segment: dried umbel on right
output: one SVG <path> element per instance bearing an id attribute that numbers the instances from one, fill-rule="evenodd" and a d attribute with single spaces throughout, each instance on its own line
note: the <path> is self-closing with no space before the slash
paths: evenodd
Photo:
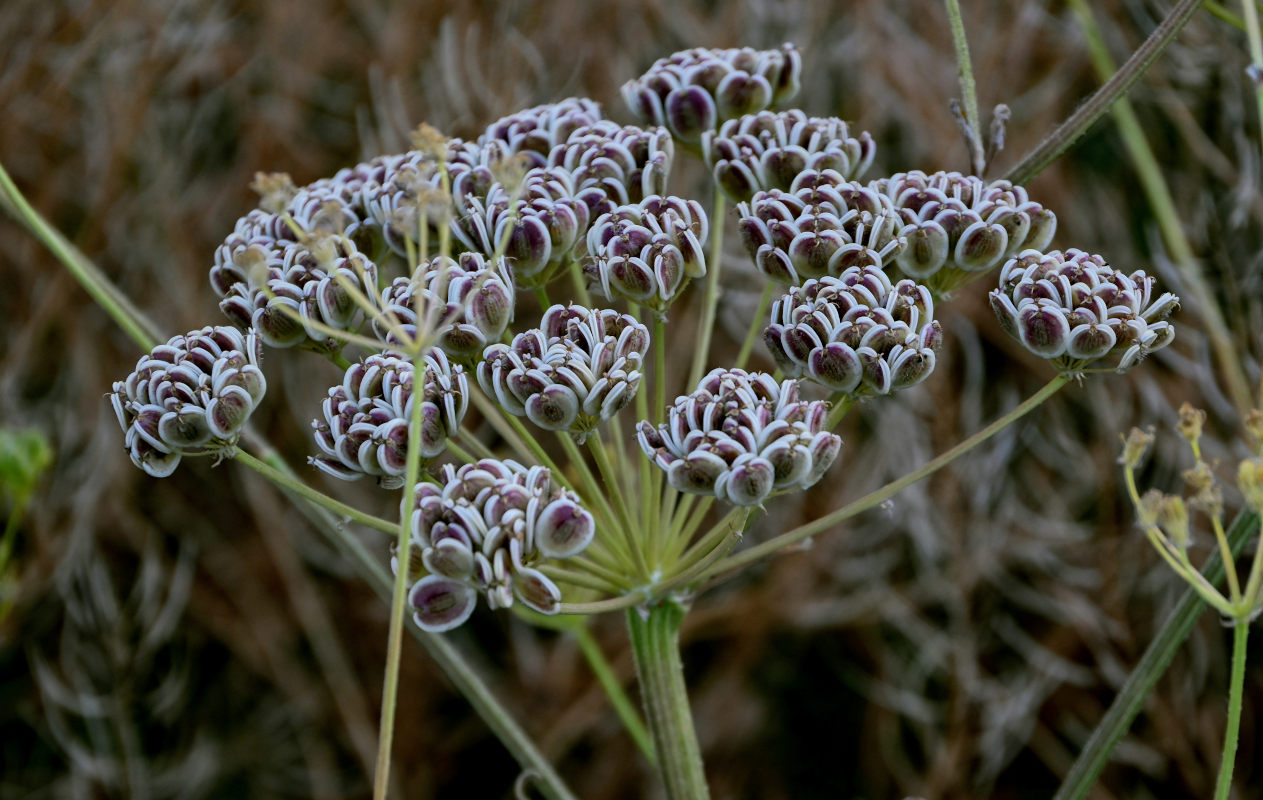
<path id="1" fill-rule="evenodd" d="M 1178 306 L 1178 298 L 1170 292 L 1156 296 L 1156 280 L 1139 269 L 1128 275 L 1109 266 L 1101 256 L 1072 249 L 1045 253 L 1028 249 L 1006 263 L 1000 274 L 999 288 L 990 293 L 990 301 L 1003 329 L 1033 353 L 1050 361 L 1061 373 L 1078 374 L 1107 356 L 1121 355 L 1115 367 L 1121 373 L 1131 368 L 1148 354 L 1168 345 L 1174 339 L 1174 329 L 1167 319 Z"/>

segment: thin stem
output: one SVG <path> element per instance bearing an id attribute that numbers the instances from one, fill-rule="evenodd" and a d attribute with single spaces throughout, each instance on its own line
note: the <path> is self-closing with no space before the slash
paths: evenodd
<path id="1" fill-rule="evenodd" d="M 654 370 L 654 412 L 662 412 L 666 407 L 666 395 L 667 391 L 666 382 L 666 339 L 665 320 L 659 315 L 655 315 L 653 322 Z"/>
<path id="2" fill-rule="evenodd" d="M 300 481 L 287 471 L 282 471 L 256 458 L 244 450 L 238 448 L 233 455 L 234 460 L 252 469 L 279 486 L 338 515 L 380 532 L 394 534 L 398 528 L 397 524 L 366 513 L 330 497 Z"/>
<path id="3" fill-rule="evenodd" d="M 2 165 L 0 165 L 0 204 L 59 260 L 89 294 L 142 350 L 151 350 L 164 338 L 156 325 L 134 305 L 130 299 L 108 280 L 92 262 L 34 209 L 27 201 Z"/>
<path id="4" fill-rule="evenodd" d="M 374 785 L 374 800 L 385 800 L 388 790 L 399 675 L 402 650 L 402 641 L 410 562 L 412 510 L 415 502 L 415 489 L 419 474 L 422 440 L 422 402 L 413 403 L 408 425 L 408 448 L 405 459 L 405 477 L 400 504 L 399 522 L 397 526 L 397 555 L 399 567 L 394 581 L 384 683 L 378 751 Z M 418 375 L 413 381 L 421 380 Z"/>
<path id="5" fill-rule="evenodd" d="M 766 329 L 767 314 L 777 285 L 769 279 L 765 283 L 764 289 L 761 295 L 750 326 L 744 339 L 733 367 L 735 369 L 744 369 L 746 363 L 761 332 Z"/>
<path id="6" fill-rule="evenodd" d="M 1202 0 L 1181 0 L 1167 15 L 1162 22 L 1112 77 L 1008 173 L 1007 178 L 1015 184 L 1026 184 L 1044 168 L 1059 157 L 1098 119 L 1107 111 L 1119 97 L 1123 96 L 1173 40 L 1201 4 Z"/>
<path id="7" fill-rule="evenodd" d="M 952 34 L 966 122 L 969 128 L 967 145 L 969 149 L 974 174 L 981 176 L 985 165 L 985 158 L 982 142 L 981 121 L 979 115 L 974 76 L 968 44 L 958 0 L 944 0 Z"/>
<path id="8" fill-rule="evenodd" d="M 1228 800 L 1231 788 L 1232 777 L 1238 742 L 1238 737 L 1242 707 L 1243 686 L 1247 652 L 1246 647 L 1250 623 L 1247 616 L 1235 621 L 1234 627 L 1233 649 L 1228 708 L 1228 714 L 1222 758 L 1216 786 L 1215 800 Z"/>
<path id="9" fill-rule="evenodd" d="M 1178 649 L 1187 638 L 1197 618 L 1205 609 L 1205 602 L 1191 587 L 1182 597 L 1114 699 L 1110 707 L 1083 747 L 1078 758 L 1067 774 L 1053 800 L 1081 800 L 1088 795 L 1118 742 L 1126 733 Z M 1260 526 L 1259 516 L 1253 513 L 1241 513 L 1227 531 L 1232 553 L 1237 556 Z M 1223 562 L 1218 553 L 1213 553 L 1201 573 L 1212 586 L 1224 578 Z"/>
<path id="10" fill-rule="evenodd" d="M 610 595 L 618 595 L 625 587 L 617 585 L 586 572 L 578 572 L 566 569 L 553 564 L 545 564 L 538 567 L 548 577 L 556 581 Z"/>
<path id="11" fill-rule="evenodd" d="M 679 647 L 679 633 L 686 609 L 671 599 L 646 610 L 632 609 L 627 612 L 627 622 L 641 690 L 646 720 L 653 736 L 660 774 L 664 782 L 669 800 L 704 800 L 709 797 L 700 750 L 689 705 Z"/>
<path id="12" fill-rule="evenodd" d="M 587 627 L 583 625 L 574 627 L 572 632 L 594 676 L 598 681 L 627 732 L 650 765 L 657 766 L 657 761 L 652 739 L 640 715 L 595 639 Z"/>
<path id="13" fill-rule="evenodd" d="M 984 442 L 1037 407 L 1068 383 L 1072 379 L 1065 375 L 1058 375 L 1020 405 L 982 430 L 966 439 L 918 469 L 825 516 L 720 561 L 702 576 L 708 578 L 721 573 L 742 568 L 758 561 L 780 550 L 831 528 L 845 520 L 882 503 L 902 490 L 939 470 Z"/>
<path id="14" fill-rule="evenodd" d="M 1244 416 L 1251 404 L 1248 382 L 1241 368 L 1237 343 L 1230 332 L 1185 232 L 1182 218 L 1163 175 L 1163 169 L 1150 147 L 1144 129 L 1126 97 L 1119 97 L 1113 111 L 1113 117 L 1170 256 L 1179 268 L 1205 322 L 1215 359 L 1227 383 L 1230 396 L 1239 414 Z M 1115 73 L 1115 66 L 1096 24 L 1088 0 L 1071 0 L 1071 5 L 1083 29 L 1095 68 L 1103 80 Z"/>
<path id="15" fill-rule="evenodd" d="M 1253 0 L 1242 0 L 1243 15 L 1249 44 L 1252 71 L 1251 78 L 1255 84 L 1256 101 L 1260 122 L 1260 140 L 1263 144 L 1263 81 L 1257 71 L 1263 69 L 1263 38 L 1260 34 L 1260 27 L 1257 10 Z"/>
<path id="16" fill-rule="evenodd" d="M 711 220 L 712 245 L 707 266 L 708 272 L 702 312 L 699 322 L 697 344 L 686 390 L 697 385 L 701 380 L 708 357 L 720 291 L 720 282 L 726 202 L 724 193 L 716 186 L 714 190 L 714 207 Z"/>
<path id="17" fill-rule="evenodd" d="M 635 528 L 628 507 L 627 502 L 605 448 L 599 436 L 593 435 L 587 439 L 607 491 L 614 496 L 614 504 L 627 546 L 639 575 L 647 581 L 649 573 L 644 555 L 645 545 L 644 540 L 637 541 Z"/>
<path id="18" fill-rule="evenodd" d="M 825 429 L 830 431 L 834 430 L 845 416 L 856 403 L 856 399 L 854 395 L 849 394 L 841 395 L 836 394 L 830 398 L 832 407 L 827 418 Z"/>
<path id="19" fill-rule="evenodd" d="M 1224 560 L 1230 599 L 1234 605 L 1240 604 L 1242 597 L 1238 574 L 1231 553 L 1220 517 L 1216 514 L 1211 516 L 1211 522 L 1221 556 Z"/>
<path id="20" fill-rule="evenodd" d="M 735 506 L 731 510 L 697 541 L 695 545 L 684 552 L 673 566 L 664 583 L 674 583 L 683 575 L 687 574 L 724 542 L 734 530 L 741 531 L 750 511 L 748 507 Z M 742 522 L 735 526 L 733 524 L 739 516 Z"/>

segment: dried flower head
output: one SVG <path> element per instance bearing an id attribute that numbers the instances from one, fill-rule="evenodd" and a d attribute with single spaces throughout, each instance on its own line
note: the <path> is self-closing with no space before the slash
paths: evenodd
<path id="1" fill-rule="evenodd" d="M 914 171 L 875 181 L 870 186 L 891 200 L 899 212 L 899 234 L 907 240 L 907 245 L 896 258 L 900 271 L 927 284 L 937 295 L 943 295 L 1025 249 L 1043 250 L 1055 234 L 1056 218 L 1052 212 L 1029 200 L 1024 188 L 1003 180 L 988 183 L 978 178 L 955 172 L 926 173 Z"/>
<path id="2" fill-rule="evenodd" d="M 469 366 L 480 357 L 488 344 L 499 340 L 513 316 L 515 296 L 512 271 L 503 257 L 490 262 L 478 253 L 462 253 L 458 261 L 440 256 L 420 266 L 412 278 L 398 277 L 382 291 L 382 316 L 374 319 L 374 326 L 387 343 L 398 345 L 400 331 L 414 341 L 417 334 L 418 309 L 431 315 L 436 328 L 437 344 L 451 359 Z M 400 330 L 392 330 L 384 323 L 396 321 Z"/>
<path id="3" fill-rule="evenodd" d="M 566 169 L 571 173 L 577 194 L 589 207 L 591 219 L 612 211 L 618 206 L 639 203 L 647 197 L 664 194 L 674 155 L 674 142 L 664 128 L 657 127 L 646 129 L 630 126 L 621 127 L 613 122 L 603 120 L 575 130 L 564 143 L 554 148 L 549 157 L 549 165 Z"/>
<path id="4" fill-rule="evenodd" d="M 323 455 L 309 458 L 309 462 L 326 473 L 347 481 L 369 476 L 376 477 L 381 486 L 394 489 L 403 485 L 409 438 L 408 428 L 414 401 L 414 363 L 401 355 L 388 352 L 368 356 L 347 369 L 342 383 L 330 388 L 322 406 L 323 420 L 314 420 L 315 440 Z M 424 380 L 421 412 L 420 455 L 423 462 L 442 454 L 448 438 L 457 431 L 466 413 L 468 402 L 468 383 L 462 367 L 451 365 L 442 350 L 432 350 L 423 357 Z"/>
<path id="5" fill-rule="evenodd" d="M 464 248 L 488 256 L 503 255 L 510 260 L 518 287 L 530 289 L 542 286 L 555 276 L 571 256 L 571 251 L 586 230 L 590 220 L 588 207 L 577 195 L 569 172 L 565 168 L 534 168 L 527 172 L 520 189 L 514 193 L 498 182 L 491 186 L 485 200 L 469 195 L 463 199 L 462 216 L 452 221 L 451 229 Z"/>
<path id="6" fill-rule="evenodd" d="M 871 164 L 876 146 L 868 132 L 861 132 L 858 137 L 850 137 L 847 124 L 838 118 L 810 118 L 799 109 L 776 113 L 764 111 L 724 122 L 717 132 L 703 132 L 701 143 L 703 159 L 711 167 L 716 184 L 735 202 L 748 202 L 756 192 L 774 189 L 788 191 L 799 174 L 805 171 L 833 171 L 846 181 L 858 180 Z"/>
<path id="7" fill-rule="evenodd" d="M 477 373 L 480 386 L 510 414 L 526 417 L 543 429 L 568 431 L 581 438 L 633 400 L 642 378 L 641 367 L 649 345 L 649 330 L 631 316 L 606 309 L 590 310 L 574 304 L 568 306 L 554 305 L 545 312 L 540 328 L 519 333 L 509 345 L 496 343 L 487 348 Z"/>
<path id="8" fill-rule="evenodd" d="M 816 483 L 834 461 L 842 445 L 839 437 L 823 429 L 828 413 L 828 403 L 799 401 L 799 382 L 791 379 L 779 384 L 768 374 L 716 368 L 703 378 L 694 394 L 679 397 L 668 410 L 667 421 L 656 428 L 646 420 L 638 425 L 638 441 L 645 454 L 667 474 L 668 481 L 677 491 L 710 495 L 744 506 L 759 505 L 774 492 L 806 488 Z"/>
<path id="9" fill-rule="evenodd" d="M 1120 462 L 1130 469 L 1134 469 L 1139 466 L 1149 448 L 1156 438 L 1152 429 L 1143 430 L 1134 426 L 1124 439 L 1124 444 Z"/>
<path id="10" fill-rule="evenodd" d="M 687 280 L 703 276 L 706 270 L 703 246 L 708 234 L 708 219 L 698 202 L 677 197 L 650 196 L 639 204 L 622 206 L 598 218 L 589 229 L 586 242 L 588 255 L 584 261 L 584 272 L 609 299 L 617 295 L 646 306 L 661 315 L 676 298 Z"/>
<path id="11" fill-rule="evenodd" d="M 906 278 L 893 285 L 880 267 L 867 266 L 847 268 L 840 276 L 807 281 L 775 302 L 764 338 L 779 367 L 788 377 L 808 377 L 836 392 L 858 396 L 887 394 L 922 382 L 933 370 L 942 340 L 941 326 L 933 317 L 933 301 L 927 288 Z"/>
<path id="12" fill-rule="evenodd" d="M 757 51 L 749 48 L 733 49 L 689 49 L 656 61 L 646 73 L 622 86 L 623 97 L 631 111 L 644 123 L 665 126 L 678 141 L 696 146 L 705 132 L 714 130 L 722 122 L 765 109 L 797 95 L 802 67 L 801 56 L 793 46 L 785 43 L 780 50 Z"/>
<path id="13" fill-rule="evenodd" d="M 838 173 L 808 171 L 798 175 L 789 193 L 776 189 L 756 193 L 750 203 L 739 203 L 739 228 L 743 242 L 760 272 L 776 281 L 796 285 L 807 279 L 838 275 L 852 267 L 881 267 L 897 256 L 904 242 L 897 235 L 898 220 L 893 206 L 887 197 L 859 183 L 842 181 Z"/>
<path id="14" fill-rule="evenodd" d="M 1028 350 L 1052 362 L 1062 373 L 1077 373 L 1107 355 L 1122 354 L 1116 369 L 1121 372 L 1133 367 L 1146 355 L 1171 343 L 1175 330 L 1166 319 L 1178 306 L 1178 298 L 1169 292 L 1154 298 L 1155 280 L 1140 270 L 1127 275 L 1110 267 L 1102 257 L 1073 249 L 1044 254 L 1031 249 L 1008 261 L 1001 270 L 999 288 L 990 293 L 991 304 L 1004 330 L 1023 344 Z"/>
<path id="15" fill-rule="evenodd" d="M 440 487 L 425 481 L 417 484 L 411 522 L 412 540 L 420 550 L 420 564 L 409 564 L 409 578 L 419 577 L 408 594 L 419 627 L 437 633 L 461 625 L 474 610 L 478 593 L 485 594 L 492 609 L 512 607 L 515 599 L 544 614 L 556 613 L 561 597 L 560 589 L 538 568 L 546 559 L 564 559 L 580 554 L 595 537 L 595 521 L 574 493 L 554 484 L 549 471 L 541 467 L 527 468 L 513 461 L 484 460 L 457 468 L 445 464 Z"/>
<path id="16" fill-rule="evenodd" d="M 153 477 L 166 477 L 176 469 L 183 455 L 222 454 L 232 451 L 247 420 L 266 392 L 266 381 L 259 367 L 262 346 L 253 331 L 244 334 L 231 327 L 214 326 L 176 336 L 141 358 L 133 372 L 123 381 L 114 383 L 110 399 L 125 438 L 125 445 L 134 464 Z"/>

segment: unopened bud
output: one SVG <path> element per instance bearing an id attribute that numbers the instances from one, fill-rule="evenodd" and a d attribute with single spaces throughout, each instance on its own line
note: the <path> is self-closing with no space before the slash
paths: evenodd
<path id="1" fill-rule="evenodd" d="M 1134 469 L 1139 465 L 1148 449 L 1155 439 L 1152 429 L 1144 430 L 1134 427 L 1127 436 L 1123 437 L 1123 451 L 1119 461 L 1130 469 Z"/>
<path id="2" fill-rule="evenodd" d="M 1191 445 L 1196 446 L 1201 436 L 1206 418 L 1206 411 L 1199 409 L 1195 409 L 1187 402 L 1182 404 L 1178 412 L 1177 430 L 1182 437 L 1188 441 Z"/>
<path id="3" fill-rule="evenodd" d="M 1263 511 L 1263 458 L 1246 459 L 1240 463 L 1238 471 L 1238 486 L 1248 507 L 1256 513 Z"/>

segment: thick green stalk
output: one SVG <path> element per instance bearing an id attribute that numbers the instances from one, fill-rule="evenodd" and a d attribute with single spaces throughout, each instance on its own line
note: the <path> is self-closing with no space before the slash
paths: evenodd
<path id="1" fill-rule="evenodd" d="M 980 119 L 976 94 L 976 89 L 970 54 L 958 0 L 944 0 L 953 39 L 965 118 L 969 131 L 967 145 L 970 151 L 970 157 L 973 173 L 980 176 L 985 166 L 985 160 Z"/>
<path id="2" fill-rule="evenodd" d="M 805 540 L 887 500 L 903 489 L 934 473 L 984 442 L 1040 405 L 1070 381 L 1071 377 L 1060 375 L 1051 380 L 1034 395 L 993 423 L 940 455 L 922 467 L 829 514 L 720 561 L 701 575 L 698 579 L 705 579 L 755 563 L 781 549 Z"/>
<path id="3" fill-rule="evenodd" d="M 652 734 L 658 759 L 659 772 L 665 784 L 669 800 L 705 800 L 709 795 L 683 674 L 679 645 L 679 633 L 686 611 L 677 601 L 667 600 L 648 609 L 631 608 L 626 616 L 647 723 Z"/>
<path id="4" fill-rule="evenodd" d="M 1238 742 L 1238 737 L 1242 707 L 1242 699 L 1246 657 L 1246 647 L 1250 622 L 1247 614 L 1243 618 L 1236 620 L 1234 627 L 1233 650 L 1228 707 L 1228 715 L 1221 764 L 1216 787 L 1215 800 L 1228 800 Z"/>
<path id="5" fill-rule="evenodd" d="M 1141 658 L 1084 746 L 1053 800 L 1083 800 L 1091 790 L 1100 772 L 1108 762 L 1118 742 L 1127 731 L 1177 651 L 1189 635 L 1196 620 L 1206 608 L 1206 603 L 1191 587 L 1185 593 Z M 1228 537 L 1233 554 L 1239 554 L 1258 529 L 1259 517 L 1253 513 L 1241 513 L 1229 528 Z M 1225 577 L 1223 563 L 1217 552 L 1208 559 L 1202 574 L 1209 583 L 1216 584 Z"/>
<path id="6" fill-rule="evenodd" d="M 1119 97 L 1123 96 L 1170 43 L 1200 6 L 1203 0 L 1182 0 L 1170 11 L 1161 23 L 1113 76 L 1033 150 L 1024 157 L 1006 176 L 1012 183 L 1023 184 L 1028 182 L 1044 168 L 1059 157 L 1098 119 L 1110 108 Z"/>

